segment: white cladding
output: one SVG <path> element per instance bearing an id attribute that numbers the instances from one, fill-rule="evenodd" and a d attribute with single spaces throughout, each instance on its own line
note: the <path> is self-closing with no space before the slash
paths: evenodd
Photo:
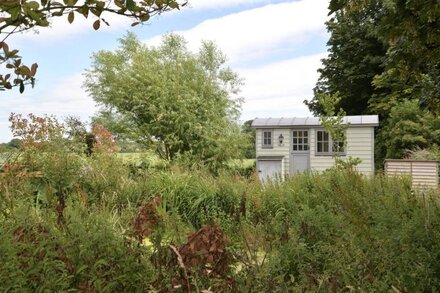
<path id="1" fill-rule="evenodd" d="M 297 130 L 304 130 L 308 131 L 309 152 L 309 165 L 311 170 L 322 171 L 333 166 L 335 162 L 335 158 L 331 155 L 324 155 L 316 152 L 316 134 L 318 130 L 323 130 L 318 117 L 310 117 L 308 118 L 271 118 L 263 119 L 259 118 L 254 120 L 252 127 L 256 128 L 256 144 L 257 166 L 259 158 L 276 157 L 282 159 L 282 172 L 285 176 L 290 174 L 292 158 L 292 131 Z M 344 118 L 345 122 L 349 121 L 349 126 L 346 132 L 346 150 L 344 155 L 340 156 L 341 159 L 346 159 L 350 157 L 361 159 L 361 163 L 357 166 L 357 170 L 362 173 L 370 175 L 374 174 L 374 127 L 378 125 L 378 115 L 370 115 L 368 116 L 349 116 Z M 273 144 L 272 148 L 263 148 L 262 143 L 262 133 L 269 130 L 273 130 Z M 281 134 L 284 138 L 282 144 L 279 143 L 279 138 Z"/>

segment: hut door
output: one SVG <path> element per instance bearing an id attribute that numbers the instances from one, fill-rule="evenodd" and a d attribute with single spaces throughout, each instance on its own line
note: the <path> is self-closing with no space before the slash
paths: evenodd
<path id="1" fill-rule="evenodd" d="M 310 162 L 309 131 L 307 130 L 292 130 L 291 158 L 290 165 L 290 172 L 292 175 L 296 173 L 306 171 L 310 169 Z"/>
<path id="2" fill-rule="evenodd" d="M 282 172 L 282 161 L 280 160 L 258 160 L 257 163 L 257 168 L 259 177 L 261 181 L 272 180 L 274 180 L 278 178 L 281 178 Z"/>

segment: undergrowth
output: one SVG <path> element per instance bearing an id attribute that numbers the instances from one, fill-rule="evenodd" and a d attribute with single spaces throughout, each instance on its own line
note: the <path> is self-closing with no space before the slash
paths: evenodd
<path id="1" fill-rule="evenodd" d="M 225 171 L 214 176 L 203 170 L 184 171 L 174 165 L 160 168 L 133 168 L 113 154 L 98 153 L 88 157 L 64 149 L 22 154 L 22 160 L 3 166 L 0 175 L 0 291 L 32 292 L 37 291 L 124 292 L 217 291 L 262 292 L 312 291 L 397 291 L 403 292 L 440 291 L 440 209 L 438 192 L 417 193 L 405 178 L 388 178 L 382 175 L 367 177 L 348 169 L 298 175 L 281 182 L 262 185 L 254 174 L 245 176 Z"/>

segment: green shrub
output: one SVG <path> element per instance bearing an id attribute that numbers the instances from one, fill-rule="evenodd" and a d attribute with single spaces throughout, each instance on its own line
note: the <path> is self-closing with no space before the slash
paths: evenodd
<path id="1" fill-rule="evenodd" d="M 421 193 L 413 191 L 408 178 L 390 178 L 380 174 L 370 177 L 361 175 L 350 168 L 335 168 L 322 173 L 300 174 L 272 184 L 261 184 L 255 174 L 248 177 L 229 171 L 220 171 L 215 175 L 204 169 L 181 169 L 173 165 L 161 170 L 149 169 L 134 172 L 114 154 L 95 154 L 89 157 L 72 152 L 54 149 L 46 152 L 27 152 L 19 167 L 2 173 L 0 183 L 0 291 L 65 291 L 69 290 L 102 291 L 171 291 L 174 285 L 172 272 L 184 271 L 170 248 L 170 244 L 176 247 L 186 242 L 188 234 L 207 224 L 217 224 L 232 243 L 227 248 L 234 262 L 224 271 L 233 272 L 227 276 L 228 288 L 242 292 L 339 291 L 346 290 L 380 292 L 391 290 L 405 292 L 440 291 L 440 200 L 438 191 Z M 151 233 L 135 239 L 133 235 L 134 218 L 140 206 L 157 199 L 157 214 L 160 220 Z M 206 264 L 200 264 L 202 275 L 191 274 L 191 286 L 201 285 L 200 290 L 217 287 L 213 280 L 206 278 Z M 59 211 L 60 194 L 65 201 L 65 207 Z M 34 171 L 42 172 L 39 176 L 27 176 Z"/>
<path id="2" fill-rule="evenodd" d="M 2 221 L 0 227 L 1 234 L 0 241 L 0 292 L 11 290 L 23 292 L 47 291 L 58 292 L 73 289 L 84 291 L 116 292 L 127 291 L 145 291 L 149 289 L 153 280 L 153 270 L 148 258 L 150 254 L 147 249 L 140 246 L 122 233 L 114 216 L 105 212 L 97 211 L 85 212 L 74 205 L 67 205 L 65 212 L 66 224 L 61 228 L 56 222 L 56 215 L 24 205 L 16 209 L 14 216 Z"/>

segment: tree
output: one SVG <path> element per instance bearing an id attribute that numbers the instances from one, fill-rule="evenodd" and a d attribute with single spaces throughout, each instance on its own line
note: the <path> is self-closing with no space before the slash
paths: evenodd
<path id="1" fill-rule="evenodd" d="M 382 63 L 386 52 L 386 45 L 376 36 L 375 29 L 382 16 L 383 11 L 378 3 L 373 2 L 363 10 L 347 13 L 345 9 L 336 10 L 333 17 L 326 23 L 327 29 L 331 34 L 330 38 L 327 44 L 329 47 L 329 56 L 322 60 L 323 68 L 318 70 L 320 77 L 314 89 L 314 98 L 310 101 L 305 101 L 306 104 L 315 115 L 324 114 L 324 110 L 318 98 L 320 94 L 324 94 L 335 95 L 337 92 L 340 100 L 336 107 L 341 108 L 349 115 L 369 114 L 371 111 L 368 106 L 371 98 L 375 90 L 372 82 L 374 77 L 383 71 Z"/>
<path id="2" fill-rule="evenodd" d="M 380 37 L 389 44 L 384 65 L 384 71 L 374 79 L 374 84 L 377 89 L 385 89 L 374 95 L 370 103 L 372 109 L 380 113 L 389 113 L 390 109 L 401 101 L 410 100 L 418 100 L 420 105 L 436 115 L 440 115 L 440 36 L 439 32 L 440 22 L 440 6 L 437 0 L 429 0 L 399 1 L 395 0 L 385 5 L 386 13 L 377 29 Z"/>
<path id="3" fill-rule="evenodd" d="M 242 127 L 242 131 L 245 136 L 247 136 L 247 138 L 249 142 L 249 144 L 245 150 L 244 157 L 247 159 L 255 159 L 256 155 L 256 129 L 251 127 L 253 120 L 248 120 L 243 123 Z"/>
<path id="4" fill-rule="evenodd" d="M 378 148 L 380 157 L 393 158 L 403 158 L 410 150 L 423 149 L 431 146 L 440 144 L 440 119 L 431 113 L 419 107 L 419 103 L 416 99 L 411 101 L 405 101 L 392 108 L 390 115 L 378 137 Z"/>
<path id="5" fill-rule="evenodd" d="M 346 145 L 346 131 L 350 125 L 342 123 L 346 115 L 345 111 L 341 109 L 336 110 L 337 106 L 340 102 L 341 98 L 340 98 L 337 93 L 333 95 L 325 94 L 319 94 L 317 98 L 318 98 L 319 102 L 322 107 L 324 114 L 320 114 L 321 123 L 323 127 L 330 135 L 330 136 L 335 143 L 332 147 L 334 151 L 335 158 L 337 158 L 341 152 L 345 149 Z"/>
<path id="6" fill-rule="evenodd" d="M 124 0 L 64 0 L 61 2 L 50 0 L 42 0 L 38 1 L 28 0 L 5 0 L 0 2 L 0 34 L 3 38 L 0 43 L 0 66 L 5 67 L 12 72 L 5 74 L 0 74 L 0 90 L 10 89 L 15 86 L 19 86 L 21 92 L 23 92 L 26 84 L 34 85 L 37 68 L 37 64 L 33 64 L 29 67 L 21 63 L 21 58 L 18 54 L 18 50 L 11 50 L 5 41 L 10 35 L 38 27 L 46 27 L 50 24 L 49 19 L 56 17 L 61 17 L 67 15 L 67 22 L 72 23 L 75 19 L 75 15 L 80 15 L 86 18 L 91 14 L 96 18 L 93 24 L 93 29 L 98 30 L 102 23 L 109 24 L 104 17 L 108 14 L 116 14 L 133 19 L 133 25 L 148 21 L 150 17 L 160 13 L 174 9 L 178 9 L 186 4 L 186 1 L 174 0 L 152 0 L 146 1 Z"/>
<path id="7" fill-rule="evenodd" d="M 137 135 L 137 140 L 155 148 L 162 158 L 170 160 L 183 155 L 212 164 L 221 163 L 232 157 L 237 156 L 246 140 L 242 139 L 237 120 L 240 112 L 241 100 L 238 96 L 240 90 L 241 80 L 230 68 L 225 66 L 226 58 L 213 42 L 202 42 L 198 53 L 193 53 L 188 50 L 184 38 L 174 34 L 166 35 L 158 47 L 146 47 L 133 34 L 129 34 L 120 41 L 120 48 L 114 51 L 101 51 L 93 55 L 93 65 L 85 74 L 86 78 L 85 87 L 94 100 L 101 105 L 101 115 L 114 118 L 126 125 L 132 125 L 130 131 Z"/>
<path id="8" fill-rule="evenodd" d="M 415 0 L 411 1 L 391 0 L 387 1 L 367 0 L 360 1 L 348 0 L 331 0 L 329 9 L 331 13 L 344 12 L 348 18 L 352 18 L 361 13 L 368 11 L 372 5 L 378 4 L 379 17 L 373 31 L 378 40 L 386 44 L 386 52 L 382 61 L 382 72 L 376 74 L 372 82 L 375 90 L 369 102 L 370 109 L 385 118 L 390 114 L 391 109 L 406 100 L 418 100 L 421 106 L 436 114 L 440 114 L 440 35 L 438 31 L 440 24 L 440 7 L 437 0 Z"/>
<path id="9" fill-rule="evenodd" d="M 20 145 L 20 139 L 15 138 L 6 143 L 0 143 L 0 152 L 6 152 L 18 150 Z"/>
<path id="10" fill-rule="evenodd" d="M 331 0 L 329 8 L 333 18 L 326 24 L 331 34 L 329 41 L 330 51 L 329 57 L 323 60 L 324 67 L 320 71 L 321 75 L 315 89 L 315 97 L 305 104 L 317 115 L 324 111 L 317 97 L 322 93 L 333 94 L 339 91 L 341 100 L 338 105 L 349 114 L 363 114 L 376 113 L 380 115 L 381 125 L 377 132 L 376 164 L 380 166 L 385 157 L 402 157 L 408 148 L 421 147 L 427 142 L 437 143 L 428 132 L 416 129 L 412 127 L 424 127 L 425 120 L 430 115 L 438 116 L 440 112 L 440 35 L 438 31 L 440 24 L 440 7 L 437 0 L 415 0 L 411 1 L 391 0 L 387 1 L 371 0 Z M 411 107 L 405 110 L 417 111 L 419 120 L 406 116 L 404 106 Z M 408 104 L 408 100 L 418 104 L 419 109 L 414 108 L 417 104 Z M 399 122 L 399 114 L 407 117 Z"/>

